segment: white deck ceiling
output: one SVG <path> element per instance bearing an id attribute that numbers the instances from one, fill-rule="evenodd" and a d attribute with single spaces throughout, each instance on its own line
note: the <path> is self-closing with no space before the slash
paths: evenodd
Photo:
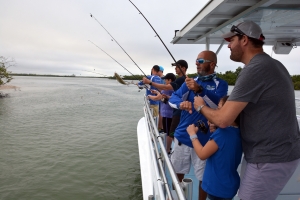
<path id="1" fill-rule="evenodd" d="M 176 44 L 223 44 L 224 42 L 222 34 L 229 32 L 232 25 L 235 25 L 246 20 L 252 20 L 261 26 L 265 38 L 265 45 L 275 45 L 277 41 L 282 41 L 289 42 L 294 45 L 300 45 L 300 0 L 212 0 L 201 10 L 197 13 L 195 17 L 188 22 L 181 30 L 176 32 L 176 34 L 171 43 Z"/>

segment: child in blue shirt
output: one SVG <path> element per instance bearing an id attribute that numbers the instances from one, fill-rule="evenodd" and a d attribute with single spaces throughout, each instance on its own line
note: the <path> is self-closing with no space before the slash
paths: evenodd
<path id="1" fill-rule="evenodd" d="M 172 90 L 162 90 L 160 94 L 158 91 L 152 91 L 158 96 L 147 96 L 152 100 L 161 100 L 161 102 L 160 107 L 161 105 L 160 113 L 162 117 L 162 123 L 164 132 L 167 134 L 167 138 L 166 149 L 169 154 L 170 154 L 171 149 L 172 139 L 169 135 L 170 133 L 170 128 L 172 121 L 173 112 L 173 108 L 168 104 L 168 100 L 174 91 Z M 173 73 L 169 73 L 162 77 L 162 80 L 165 80 L 165 83 L 166 85 L 171 83 L 171 82 L 175 81 L 176 77 Z"/>
<path id="2" fill-rule="evenodd" d="M 199 158 L 203 160 L 207 159 L 206 165 L 203 177 L 202 188 L 208 194 L 208 198 L 212 200 L 228 200 L 233 198 L 237 192 L 240 184 L 240 178 L 237 169 L 241 161 L 242 153 L 242 146 L 240 134 L 240 131 L 238 127 L 239 118 L 237 118 L 233 124 L 225 128 L 217 128 L 210 137 L 209 141 L 203 147 L 197 138 L 198 127 L 193 124 L 188 126 L 187 131 L 191 138 L 194 149 Z M 226 96 L 221 99 L 218 105 L 219 110 L 225 103 L 228 97 Z"/>

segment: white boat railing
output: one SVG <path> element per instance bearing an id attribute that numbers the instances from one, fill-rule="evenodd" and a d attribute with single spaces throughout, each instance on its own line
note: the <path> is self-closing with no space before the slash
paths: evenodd
<path id="1" fill-rule="evenodd" d="M 175 199 L 185 200 L 185 199 L 189 198 L 191 189 L 193 184 L 190 184 L 191 180 L 187 180 L 188 184 L 181 184 L 178 180 L 177 176 L 170 161 L 167 153 L 165 147 L 164 135 L 159 133 L 157 127 L 157 119 L 154 119 L 152 113 L 152 109 L 150 109 L 147 97 L 145 95 L 144 100 L 144 110 L 147 132 L 151 137 L 151 142 L 153 147 L 153 151 L 151 151 L 152 160 L 154 164 L 154 170 L 155 174 L 154 181 L 157 180 L 158 185 L 153 186 L 155 191 L 159 193 L 159 199 L 164 199 L 167 197 L 168 200 Z M 172 184 L 169 185 L 166 175 L 166 169 L 168 170 L 172 181 Z M 174 197 L 169 186 L 173 184 L 177 197 Z M 185 186 L 187 185 L 190 187 L 183 190 L 181 186 Z"/>

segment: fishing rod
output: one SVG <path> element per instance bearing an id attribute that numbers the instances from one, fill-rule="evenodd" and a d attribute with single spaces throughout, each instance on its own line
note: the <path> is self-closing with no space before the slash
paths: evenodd
<path id="1" fill-rule="evenodd" d="M 165 44 L 161 38 L 151 24 L 143 14 L 131 0 L 128 1 L 139 11 L 139 12 L 147 22 L 153 30 L 158 38 L 159 38 L 162 43 L 170 55 L 176 64 L 176 60 L 175 59 Z M 184 77 L 185 75 L 185 74 L 181 68 L 180 66 L 179 68 L 180 70 L 183 75 Z"/>
<path id="2" fill-rule="evenodd" d="M 94 43 L 92 41 L 88 40 L 90 42 L 102 51 L 116 62 L 121 66 L 127 71 L 134 77 L 138 80 L 139 80 L 139 77 L 138 77 L 133 74 L 121 64 L 115 59 L 102 49 Z M 144 85 L 142 86 L 138 86 L 138 87 L 140 90 L 143 89 L 143 86 L 146 88 L 148 90 L 150 90 L 147 85 Z"/>
<path id="3" fill-rule="evenodd" d="M 172 58 L 173 58 L 174 62 L 176 62 L 175 58 L 173 56 L 167 47 L 158 34 L 151 24 L 143 14 L 135 5 L 136 4 L 133 4 L 131 0 L 128 1 L 139 11 L 139 15 L 140 13 L 147 22 L 153 30 L 158 38 L 159 38 L 162 43 Z"/>
<path id="4" fill-rule="evenodd" d="M 133 74 L 126 68 L 115 59 L 102 49 L 94 43 L 92 41 L 88 40 L 90 42 L 102 51 L 116 62 L 121 66 L 134 77 L 138 80 L 139 80 L 139 77 L 138 77 Z"/>
<path id="5" fill-rule="evenodd" d="M 144 75 L 146 78 L 147 76 L 143 71 L 137 64 L 130 56 L 122 47 L 116 40 L 107 30 L 106 28 L 105 30 L 105 27 L 90 13 L 90 16 L 96 20 L 103 28 L 111 37 L 118 45 L 127 55 L 133 62 L 140 70 Z"/>

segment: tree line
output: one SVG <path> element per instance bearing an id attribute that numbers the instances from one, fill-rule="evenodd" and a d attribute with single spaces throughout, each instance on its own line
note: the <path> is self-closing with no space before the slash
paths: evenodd
<path id="1" fill-rule="evenodd" d="M 9 59 L 2 56 L 0 56 L 0 85 L 3 85 L 10 82 L 13 78 L 12 75 L 13 75 L 9 70 L 8 72 L 8 68 L 15 65 L 15 63 L 13 59 Z M 242 67 L 238 67 L 235 71 L 227 71 L 224 73 L 221 72 L 216 74 L 218 77 L 224 80 L 230 85 L 235 85 L 236 80 L 238 76 L 238 75 L 242 69 Z M 300 75 L 293 75 L 292 74 L 291 79 L 294 85 L 294 89 L 296 90 L 300 90 Z M 143 75 L 125 75 L 121 77 L 123 78 L 121 79 L 128 80 L 141 80 L 145 76 Z M 196 77 L 198 73 L 193 73 L 195 74 L 187 74 L 188 77 Z M 39 76 L 36 74 L 28 74 L 26 75 L 28 76 Z M 110 76 L 112 77 L 107 77 L 110 79 L 115 79 L 115 76 Z M 71 75 L 69 76 L 63 76 L 66 77 L 75 77 L 75 75 Z M 44 76 L 55 76 L 53 75 L 41 75 Z M 19 74 L 17 75 L 25 75 L 27 74 Z M 100 77 L 103 78 L 105 77 Z"/>
<path id="2" fill-rule="evenodd" d="M 226 71 L 225 73 L 219 72 L 221 73 L 217 73 L 217 77 L 218 77 L 224 80 L 229 84 L 227 85 L 235 85 L 239 72 L 240 73 L 242 69 L 242 67 L 238 67 L 235 71 Z M 300 75 L 293 75 L 292 74 L 291 79 L 294 85 L 294 89 L 296 90 L 300 90 Z M 137 75 L 131 76 L 133 75 L 125 75 L 121 77 L 123 78 L 121 79 L 128 80 L 143 80 L 141 79 L 145 76 L 143 75 Z M 196 73 L 192 73 L 194 74 L 187 74 L 188 77 L 196 77 L 199 75 Z M 115 77 L 113 75 L 112 77 L 108 77 L 111 79 L 115 79 Z"/>
<path id="3" fill-rule="evenodd" d="M 14 60 L 12 59 L 6 58 L 2 56 L 0 56 L 0 85 L 3 85 L 10 82 L 12 79 L 11 73 L 12 72 L 8 71 L 8 68 L 14 65 Z"/>

